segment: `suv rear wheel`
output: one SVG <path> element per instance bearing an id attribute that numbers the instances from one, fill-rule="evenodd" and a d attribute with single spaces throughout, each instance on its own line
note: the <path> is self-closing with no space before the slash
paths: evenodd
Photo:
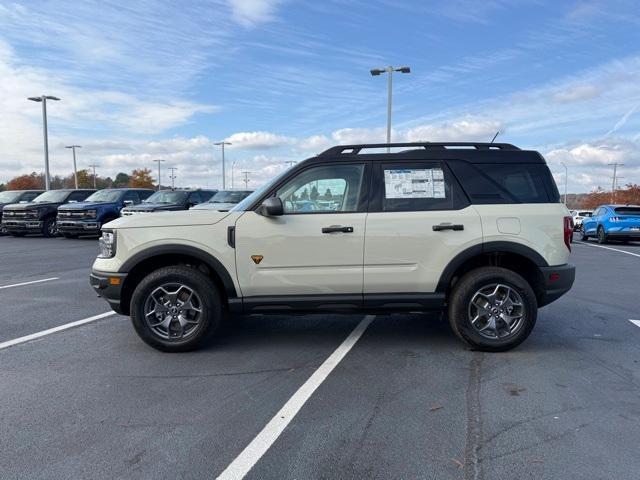
<path id="1" fill-rule="evenodd" d="M 537 317 L 537 301 L 534 293 L 527 281 L 513 271 L 497 267 L 482 267 L 467 273 L 460 280 L 451 293 L 449 305 L 449 321 L 456 335 L 475 349 L 485 351 L 504 351 L 514 348 L 527 338 L 534 327 Z"/>
<path id="2" fill-rule="evenodd" d="M 597 232 L 597 239 L 599 244 L 603 244 L 607 243 L 608 240 L 605 232 L 603 227 L 599 225 Z"/>
<path id="3" fill-rule="evenodd" d="M 194 268 L 183 266 L 171 266 L 156 270 L 143 279 L 135 289 L 131 302 L 131 320 L 136 331 L 143 341 L 156 349 L 168 352 L 181 352 L 195 349 L 214 334 L 222 321 L 222 306 L 220 296 L 215 285 L 210 278 Z"/>

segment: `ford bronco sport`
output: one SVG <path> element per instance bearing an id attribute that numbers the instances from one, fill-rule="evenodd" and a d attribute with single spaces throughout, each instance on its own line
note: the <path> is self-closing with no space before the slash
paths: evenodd
<path id="1" fill-rule="evenodd" d="M 336 146 L 289 169 L 253 193 L 229 212 L 197 211 L 163 213 L 119 219 L 104 225 L 100 252 L 90 276 L 92 286 L 118 313 L 130 315 L 135 330 L 146 343 L 163 351 L 191 350 L 213 335 L 226 313 L 341 312 L 387 312 L 445 310 L 455 334 L 476 350 L 493 351 L 511 350 L 529 336 L 536 321 L 538 308 L 551 303 L 572 288 L 575 270 L 568 262 L 571 246 L 571 219 L 542 155 L 499 143 L 426 143 Z"/>

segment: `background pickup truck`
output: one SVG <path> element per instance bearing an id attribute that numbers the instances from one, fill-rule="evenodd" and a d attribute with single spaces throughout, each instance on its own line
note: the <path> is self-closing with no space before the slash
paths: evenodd
<path id="1" fill-rule="evenodd" d="M 126 206 L 137 205 L 155 192 L 149 189 L 124 189 L 104 189 L 95 193 L 82 202 L 70 203 L 62 205 L 58 208 L 57 219 L 57 226 L 58 232 L 67 238 L 74 238 L 80 235 L 99 235 L 102 225 L 119 217 L 122 209 Z"/>

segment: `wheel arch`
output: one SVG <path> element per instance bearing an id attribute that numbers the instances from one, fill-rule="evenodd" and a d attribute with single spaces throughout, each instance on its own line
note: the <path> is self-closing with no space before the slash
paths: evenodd
<path id="1" fill-rule="evenodd" d="M 166 266 L 175 265 L 188 265 L 193 266 L 209 276 L 217 287 L 223 299 L 225 308 L 229 308 L 238 295 L 230 273 L 218 259 L 206 252 L 192 246 L 177 244 L 155 246 L 141 251 L 124 262 L 118 273 L 127 273 L 126 279 L 123 284 L 120 303 L 122 312 L 127 315 L 130 313 L 130 301 L 136 286 L 150 272 Z"/>
<path id="2" fill-rule="evenodd" d="M 460 277 L 469 271 L 484 266 L 497 266 L 509 269 L 522 276 L 530 285 L 540 300 L 544 292 L 544 278 L 539 267 L 549 267 L 548 262 L 537 252 L 531 248 L 518 243 L 505 241 L 497 241 L 472 246 L 461 252 L 452 259 L 442 273 L 436 288 L 436 292 L 448 294 Z"/>

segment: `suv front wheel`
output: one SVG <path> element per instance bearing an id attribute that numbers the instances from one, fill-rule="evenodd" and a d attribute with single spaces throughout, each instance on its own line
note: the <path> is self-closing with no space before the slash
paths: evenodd
<path id="1" fill-rule="evenodd" d="M 194 268 L 183 266 L 171 266 L 158 269 L 150 274 L 141 281 L 134 291 L 131 302 L 131 320 L 136 331 L 144 342 L 161 351 L 172 352 L 190 351 L 198 347 L 215 333 L 221 323 L 222 315 L 222 306 L 220 296 L 215 285 L 209 277 Z"/>
<path id="2" fill-rule="evenodd" d="M 527 338 L 534 327 L 537 317 L 537 301 L 534 293 L 527 281 L 513 271 L 497 267 L 482 267 L 467 273 L 458 282 L 451 293 L 449 303 L 449 318 L 452 328 L 458 337 L 475 349 L 483 351 L 504 351 L 514 348 Z"/>

